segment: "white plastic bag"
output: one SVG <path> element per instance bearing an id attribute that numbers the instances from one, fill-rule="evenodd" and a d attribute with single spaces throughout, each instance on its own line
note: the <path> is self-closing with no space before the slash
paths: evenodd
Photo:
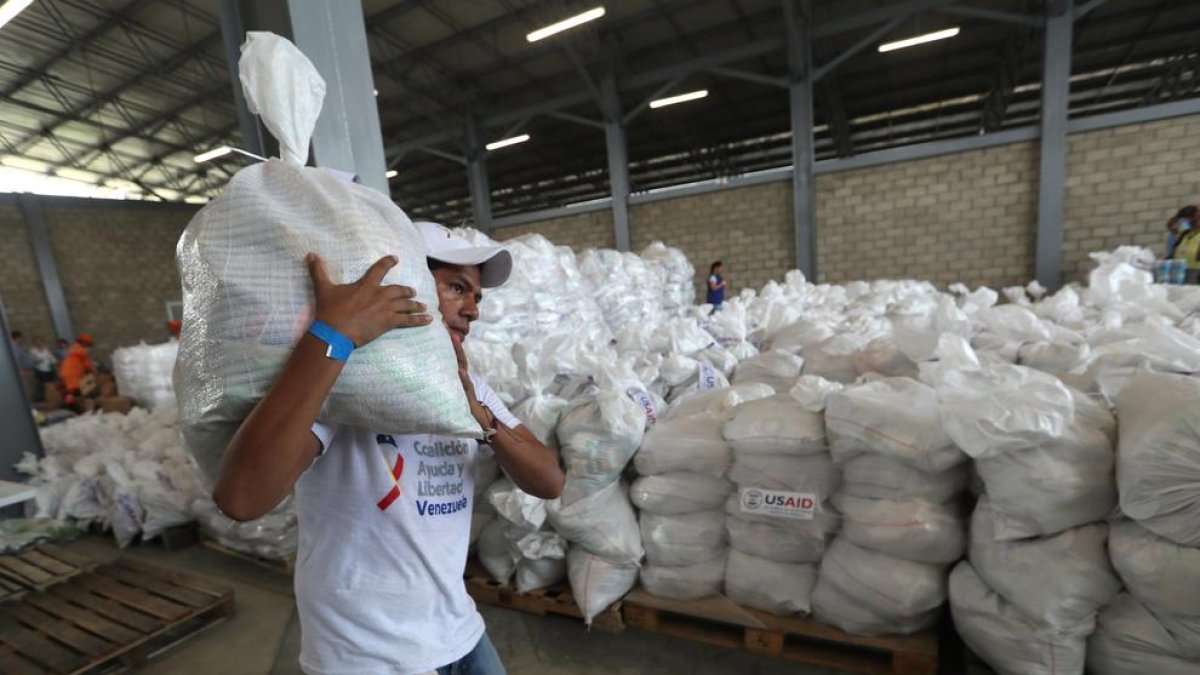
<path id="1" fill-rule="evenodd" d="M 648 563 L 663 566 L 680 566 L 696 564 L 719 556 L 726 548 L 725 515 L 722 509 L 677 515 L 661 515 L 645 512 L 640 515 L 640 532 Z"/>
<path id="2" fill-rule="evenodd" d="M 752 383 L 762 383 L 770 385 L 777 393 L 786 393 L 793 387 L 803 371 L 804 359 L 791 353 L 780 350 L 770 350 L 738 363 L 732 380 L 733 384 Z"/>
<path id="3" fill-rule="evenodd" d="M 840 471 L 827 453 L 800 456 L 751 454 L 738 454 L 729 473 L 730 479 L 738 485 L 739 489 L 753 488 L 791 492 L 807 493 L 814 496 L 819 511 L 820 504 L 829 498 L 836 489 L 840 478 Z"/>
<path id="4" fill-rule="evenodd" d="M 606 487 L 569 504 L 563 503 L 560 499 L 546 501 L 546 510 L 552 528 L 571 542 L 615 563 L 636 565 L 644 554 L 637 520 L 625 487 L 620 481 L 615 481 Z"/>
<path id="5" fill-rule="evenodd" d="M 734 550 L 729 553 L 729 558 L 725 573 L 725 583 L 726 595 L 737 604 L 781 615 L 810 612 L 810 597 L 817 578 L 817 567 L 813 564 L 800 564 L 779 562 L 755 557 Z"/>
<path id="6" fill-rule="evenodd" d="M 932 388 L 909 378 L 881 378 L 830 394 L 826 402 L 825 421 L 835 459 L 843 462 L 863 452 L 881 454 L 900 460 L 925 471 L 942 471 L 964 461 L 965 457 L 944 430 L 937 396 Z"/>
<path id="7" fill-rule="evenodd" d="M 953 503 L 937 503 L 918 500 L 897 501 L 862 498 L 840 493 L 833 497 L 833 506 L 842 517 L 841 536 L 859 546 L 902 559 L 934 564 L 949 564 L 961 558 L 966 549 L 966 522 L 960 506 Z"/>
<path id="8" fill-rule="evenodd" d="M 735 451 L 742 453 L 788 454 L 807 454 L 823 452 L 827 449 L 827 443 L 823 415 L 805 410 L 797 399 L 787 392 L 743 403 L 734 408 L 732 419 L 725 423 L 721 433 Z"/>
<path id="9" fill-rule="evenodd" d="M 709 411 L 727 420 L 733 409 L 741 403 L 774 395 L 773 387 L 760 383 L 749 383 L 693 394 L 677 399 L 671 403 L 661 417 L 659 421 L 666 421 L 680 417 L 686 417 Z"/>
<path id="10" fill-rule="evenodd" d="M 911 634 L 928 628 L 936 624 L 940 611 L 935 609 L 909 617 L 900 618 L 878 614 L 868 605 L 838 589 L 834 584 L 819 575 L 818 580 L 813 588 L 810 599 L 813 617 L 820 621 L 834 626 L 848 633 L 859 635 L 896 635 Z"/>
<path id="11" fill-rule="evenodd" d="M 558 432 L 563 462 L 569 480 L 563 491 L 562 501 L 569 503 L 579 500 L 604 488 L 616 480 L 642 442 L 646 423 L 645 410 L 620 391 L 604 389 L 591 396 L 584 396 L 573 400 L 560 418 Z"/>
<path id="12" fill-rule="evenodd" d="M 632 485 L 630 494 L 633 504 L 643 511 L 664 515 L 674 515 L 722 508 L 727 498 L 734 491 L 734 485 L 724 478 L 695 472 L 676 472 L 665 474 L 639 477 Z"/>
<path id="13" fill-rule="evenodd" d="M 544 557 L 533 559 L 521 559 L 516 566 L 515 583 L 518 593 L 526 593 L 551 586 L 567 579 L 567 566 L 565 557 Z"/>
<path id="14" fill-rule="evenodd" d="M 584 616 L 585 623 L 590 626 L 593 619 L 632 589 L 637 581 L 639 568 L 636 564 L 622 564 L 614 563 L 594 554 L 579 546 L 572 546 L 567 555 L 568 573 L 573 596 Z"/>
<path id="15" fill-rule="evenodd" d="M 1085 642 L 1089 629 L 1074 633 L 1056 633 L 1028 622 L 1018 610 L 987 586 L 967 561 L 959 563 L 950 576 L 950 604 L 956 630 L 968 646 L 1000 675 L 1083 675 L 1085 660 Z"/>
<path id="16" fill-rule="evenodd" d="M 648 564 L 642 567 L 640 573 L 642 587 L 648 592 L 654 595 L 683 600 L 693 600 L 720 594 L 725 581 L 727 556 L 723 553 L 707 561 L 683 566 L 663 566 Z"/>
<path id="17" fill-rule="evenodd" d="M 481 563 L 491 576 L 498 582 L 507 585 L 516 569 L 517 558 L 513 553 L 510 543 L 506 535 L 504 522 L 500 519 L 494 519 L 483 528 L 477 540 L 477 554 Z"/>
<path id="18" fill-rule="evenodd" d="M 717 476 L 724 474 L 731 460 L 730 448 L 721 434 L 723 420 L 714 413 L 702 413 L 686 417 L 675 417 L 655 424 L 646 435 L 641 447 L 634 457 L 634 466 L 641 475 L 653 475 L 686 471 Z"/>
<path id="19" fill-rule="evenodd" d="M 852 334 L 837 334 L 816 344 L 812 344 L 803 348 L 800 353 L 804 359 L 803 374 L 819 376 L 832 381 L 846 383 L 854 382 L 859 374 L 856 363 L 858 352 L 866 346 L 867 340 Z"/>
<path id="20" fill-rule="evenodd" d="M 1132 521 L 1122 520 L 1113 523 L 1110 528 L 1108 550 L 1114 567 L 1130 593 L 1157 616 L 1171 615 L 1200 622 L 1200 548 L 1185 547 L 1158 536 Z"/>
<path id="21" fill-rule="evenodd" d="M 858 455 L 842 465 L 842 480 L 841 491 L 848 495 L 873 499 L 915 499 L 933 502 L 943 502 L 964 491 L 967 485 L 969 464 L 962 463 L 940 472 L 927 472 L 890 457 L 870 453 Z"/>
<path id="22" fill-rule="evenodd" d="M 1128 593 L 1121 593 L 1099 614 L 1096 629 L 1087 642 L 1087 665 L 1089 673 L 1096 675 L 1193 675 L 1200 671 L 1200 659 L 1188 659 L 1184 657 L 1175 639 L 1141 603 Z"/>
<path id="23" fill-rule="evenodd" d="M 330 391 L 320 417 L 331 422 L 398 434 L 426 433 L 470 437 L 481 434 L 458 383 L 457 362 L 450 338 L 437 313 L 437 296 L 421 235 L 388 195 L 303 165 L 324 94 L 324 83 L 314 66 L 289 41 L 268 33 L 250 32 L 238 66 L 248 101 L 280 143 L 282 157 L 239 170 L 223 191 L 192 219 L 178 243 L 177 258 L 183 289 L 183 327 L 175 380 L 186 443 L 210 481 L 214 481 L 225 446 L 239 424 L 271 386 L 295 344 L 307 330 L 313 316 L 311 282 L 303 259 L 309 251 L 320 254 L 333 283 L 353 283 L 378 259 L 391 254 L 399 260 L 382 281 L 411 287 L 434 319 L 428 326 L 389 331 L 355 351 Z"/>
<path id="24" fill-rule="evenodd" d="M 538 530 L 546 520 L 546 501 L 524 492 L 509 479 L 505 477 L 496 481 L 487 489 L 486 498 L 504 520 L 526 530 Z"/>
<path id="25" fill-rule="evenodd" d="M 986 583 L 1029 622 L 1055 631 L 1088 634 L 1093 627 L 1096 613 L 1118 593 L 1122 586 L 1109 561 L 1106 549 L 1107 525 L 1098 523 L 1069 530 L 1050 537 L 996 542 L 990 506 L 986 497 L 979 500 L 972 520 L 969 558 L 974 569 Z"/>
<path id="26" fill-rule="evenodd" d="M 907 620 L 923 616 L 939 607 L 946 600 L 946 577 L 944 565 L 935 565 L 903 560 L 857 546 L 845 539 L 837 538 L 830 546 L 821 562 L 820 575 L 822 582 L 830 583 L 847 598 L 858 603 L 867 611 L 886 620 L 894 620 L 902 624 Z"/>
<path id="27" fill-rule="evenodd" d="M 1117 474 L 1121 508 L 1124 513 L 1160 536 L 1189 547 L 1200 547 L 1200 476 L 1200 379 L 1173 374 L 1143 373 L 1134 378 L 1117 399 L 1116 404 L 1120 427 Z"/>

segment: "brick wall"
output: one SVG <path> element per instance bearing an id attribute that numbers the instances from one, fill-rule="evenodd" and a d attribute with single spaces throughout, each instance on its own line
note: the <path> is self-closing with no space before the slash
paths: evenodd
<path id="1" fill-rule="evenodd" d="M 781 278 L 784 271 L 794 267 L 794 239 L 790 225 L 791 198 L 788 184 L 780 182 L 713 192 L 692 196 L 633 205 L 630 210 L 630 234 L 632 250 L 639 251 L 657 239 L 679 248 L 686 254 L 696 269 L 697 298 L 703 299 L 704 282 L 712 262 L 720 259 L 730 280 L 730 292 L 735 293 L 744 288 L 758 289 L 769 280 Z"/>
<path id="2" fill-rule="evenodd" d="M 494 236 L 499 240 L 506 240 L 530 233 L 541 234 L 557 245 L 567 245 L 578 252 L 590 248 L 614 248 L 615 244 L 611 213 L 608 209 L 600 211 L 584 213 L 525 224 L 500 228 L 495 231 Z"/>
<path id="3" fill-rule="evenodd" d="M 859 279 L 900 278 L 927 279 L 943 286 L 959 281 L 995 287 L 1026 283 L 1033 275 L 1034 224 L 1036 217 L 1038 152 L 1034 144 L 1024 143 L 818 176 L 816 182 L 818 237 L 818 269 L 821 281 L 844 282 Z"/>
<path id="4" fill-rule="evenodd" d="M 1200 163 L 1196 160 L 1200 147 L 1200 117 L 1192 116 L 1090 132 L 1069 137 L 1063 249 L 1063 271 L 1065 280 L 1082 280 L 1092 265 L 1086 254 L 1092 251 L 1112 249 L 1124 243 L 1150 247 L 1161 257 L 1165 248 L 1165 222 L 1183 205 L 1200 203 Z"/>
<path id="5" fill-rule="evenodd" d="M 22 331 L 28 337 L 41 336 L 53 343 L 55 338 L 51 316 L 47 306 L 37 267 L 35 256 L 21 209 L 15 205 L 0 205 L 0 282 L 0 300 L 4 305 L 10 328 Z"/>

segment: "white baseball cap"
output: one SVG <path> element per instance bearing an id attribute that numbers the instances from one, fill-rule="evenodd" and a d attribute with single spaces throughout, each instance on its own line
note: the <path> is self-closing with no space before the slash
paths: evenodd
<path id="1" fill-rule="evenodd" d="M 417 221 L 413 224 L 419 229 L 427 245 L 427 257 L 448 264 L 466 266 L 480 265 L 481 274 L 481 285 L 485 288 L 493 288 L 503 285 L 509 277 L 512 269 L 512 256 L 504 246 L 475 246 L 443 225 L 428 221 Z"/>

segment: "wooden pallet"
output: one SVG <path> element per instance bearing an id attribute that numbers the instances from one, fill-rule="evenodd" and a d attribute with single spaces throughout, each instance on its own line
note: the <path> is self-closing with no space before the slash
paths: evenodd
<path id="1" fill-rule="evenodd" d="M 91 569 L 94 565 L 82 557 L 51 544 L 42 544 L 19 553 L 0 555 L 0 601 L 14 599 L 30 591 L 43 589 Z"/>
<path id="2" fill-rule="evenodd" d="M 582 620 L 583 614 L 574 599 L 568 584 L 564 583 L 522 594 L 517 592 L 513 586 L 497 583 L 475 559 L 470 559 L 467 565 L 464 579 L 468 592 L 475 601 L 540 616 L 554 614 Z M 616 634 L 624 629 L 621 611 L 621 602 L 618 601 L 593 618 L 591 627 Z"/>
<path id="3" fill-rule="evenodd" d="M 890 636 L 868 637 L 856 636 L 810 619 L 795 617 L 781 617 L 741 607 L 724 597 L 716 597 L 693 601 L 682 601 L 654 596 L 638 587 L 624 598 L 624 619 L 630 627 L 801 662 L 808 664 L 876 675 L 934 675 L 938 668 L 938 641 L 936 632 L 928 631 L 910 636 Z"/>
<path id="4" fill-rule="evenodd" d="M 201 535 L 200 540 L 203 546 L 221 553 L 282 574 L 293 575 L 295 570 L 295 560 L 294 556 L 283 560 L 273 559 L 242 552 L 228 547 L 216 541 L 205 535 Z"/>
<path id="5" fill-rule="evenodd" d="M 145 662 L 149 657 L 224 618 L 233 611 L 233 592 L 197 578 L 153 566 L 122 559 L 42 590 L 28 593 L 21 599 L 0 604 L 0 673 L 11 675 L 71 675 L 107 673 Z"/>

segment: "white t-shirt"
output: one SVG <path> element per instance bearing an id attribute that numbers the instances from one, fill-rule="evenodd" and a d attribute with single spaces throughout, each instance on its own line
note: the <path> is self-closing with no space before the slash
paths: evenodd
<path id="1" fill-rule="evenodd" d="M 295 491 L 299 528 L 295 591 L 302 632 L 300 666 L 309 675 L 412 675 L 453 663 L 470 652 L 484 633 L 483 621 L 465 588 L 463 576 L 468 549 L 473 496 L 473 466 L 481 447 L 475 440 L 432 436 L 389 436 L 354 427 L 334 427 L 317 422 L 312 430 L 322 443 L 323 452 L 297 483 Z M 505 425 L 514 428 L 520 424 L 483 380 L 471 373 L 478 399 Z"/>

